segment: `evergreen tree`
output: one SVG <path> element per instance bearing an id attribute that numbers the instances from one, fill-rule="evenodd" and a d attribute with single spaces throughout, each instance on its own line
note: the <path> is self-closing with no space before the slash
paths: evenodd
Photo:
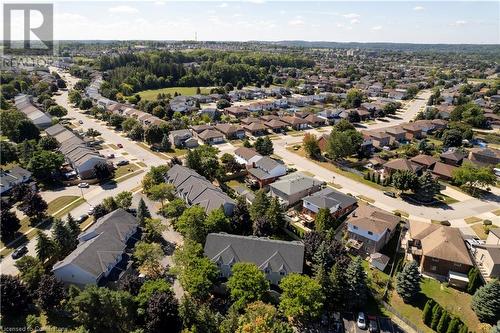
<path id="1" fill-rule="evenodd" d="M 78 237 L 81 231 L 80 227 L 71 214 L 68 214 L 67 218 L 66 227 L 70 236 L 71 244 L 71 248 L 74 249 L 77 247 L 78 243 Z"/>
<path id="2" fill-rule="evenodd" d="M 434 306 L 435 302 L 431 299 L 428 299 L 424 307 L 422 315 L 422 321 L 428 326 L 432 325 L 431 324 L 432 318 L 432 310 Z"/>
<path id="3" fill-rule="evenodd" d="M 447 331 L 450 318 L 449 313 L 445 310 L 443 310 L 436 330 L 439 333 L 444 333 Z"/>
<path id="4" fill-rule="evenodd" d="M 463 324 L 460 327 L 459 331 L 457 332 L 460 333 L 467 333 L 469 332 L 468 329 L 467 325 Z"/>
<path id="5" fill-rule="evenodd" d="M 429 202 L 433 200 L 434 196 L 440 192 L 441 187 L 438 181 L 433 178 L 431 173 L 427 171 L 423 175 L 418 178 L 418 187 L 415 192 L 417 196 L 420 201 Z"/>
<path id="6" fill-rule="evenodd" d="M 137 213 L 137 219 L 140 226 L 143 226 L 146 218 L 151 218 L 151 214 L 142 197 L 141 198 L 138 204 Z"/>
<path id="7" fill-rule="evenodd" d="M 63 223 L 60 219 L 56 219 L 53 224 L 52 231 L 52 238 L 55 245 L 56 246 L 57 256 L 60 259 L 64 258 L 68 254 L 72 251 L 73 241 L 69 230 Z"/>
<path id="8" fill-rule="evenodd" d="M 344 270 L 339 263 L 335 263 L 330 272 L 329 277 L 329 289 L 326 294 L 326 302 L 331 305 L 331 308 L 336 311 L 342 311 L 345 309 L 346 301 L 346 291 L 348 287 L 346 281 Z"/>
<path id="9" fill-rule="evenodd" d="M 352 260 L 347 268 L 346 273 L 346 280 L 349 285 L 347 291 L 349 306 L 352 310 L 360 309 L 366 302 L 368 294 L 368 290 L 366 280 L 366 274 L 362 265 L 362 260 L 359 256 Z"/>
<path id="10" fill-rule="evenodd" d="M 396 290 L 406 304 L 411 301 L 417 296 L 420 291 L 420 274 L 418 270 L 418 265 L 416 261 L 412 261 L 412 262 L 406 265 L 403 270 L 399 273 L 397 277 Z"/>
<path id="11" fill-rule="evenodd" d="M 328 208 L 320 208 L 315 218 L 315 227 L 316 231 L 321 232 L 327 231 L 328 230 L 333 227 L 334 223 L 334 221 Z"/>
<path id="12" fill-rule="evenodd" d="M 469 280 L 467 288 L 467 292 L 470 294 L 474 294 L 477 289 L 481 286 L 482 282 L 481 283 L 481 278 L 479 274 L 479 270 L 475 267 L 468 272 L 468 278 Z"/>
<path id="13" fill-rule="evenodd" d="M 460 324 L 461 322 L 459 318 L 454 317 L 449 323 L 448 328 L 447 327 L 446 333 L 459 333 Z"/>
<path id="14" fill-rule="evenodd" d="M 500 310 L 500 282 L 498 279 L 494 279 L 485 285 L 479 288 L 475 293 L 472 298 L 471 306 L 473 310 L 476 314 L 481 322 L 485 322 L 492 325 L 496 324 Z"/>
<path id="15" fill-rule="evenodd" d="M 161 142 L 161 146 L 162 150 L 167 151 L 169 151 L 171 148 L 171 143 L 169 139 L 168 134 L 164 134 Z"/>
<path id="16" fill-rule="evenodd" d="M 269 199 L 267 195 L 264 190 L 260 190 L 256 192 L 255 197 L 249 210 L 251 219 L 255 222 L 259 217 L 262 217 L 267 210 L 270 204 Z"/>
<path id="17" fill-rule="evenodd" d="M 431 329 L 436 330 L 442 314 L 443 310 L 441 306 L 437 303 L 433 306 L 431 325 Z"/>
<path id="18" fill-rule="evenodd" d="M 284 216 L 283 208 L 279 202 L 278 198 L 274 197 L 270 200 L 269 206 L 265 213 L 266 218 L 273 232 L 277 232 L 280 228 L 284 227 L 286 222 Z"/>
<path id="19" fill-rule="evenodd" d="M 35 247 L 38 259 L 43 262 L 50 260 L 54 257 L 55 244 L 54 243 L 45 233 L 39 230 L 38 232 L 37 243 Z"/>

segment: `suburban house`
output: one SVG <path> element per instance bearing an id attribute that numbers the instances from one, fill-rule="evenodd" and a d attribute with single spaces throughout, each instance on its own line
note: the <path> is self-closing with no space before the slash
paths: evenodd
<path id="1" fill-rule="evenodd" d="M 360 205 L 355 211 L 350 214 L 347 220 L 347 228 L 349 239 L 355 240 L 360 245 L 358 250 L 370 254 L 378 252 L 386 245 L 393 236 L 400 221 L 399 217 L 395 215 L 387 213 L 379 209 L 369 205 Z"/>
<path id="2" fill-rule="evenodd" d="M 197 135 L 199 139 L 203 141 L 204 143 L 209 145 L 222 143 L 225 141 L 224 136 L 222 133 L 214 129 L 207 129 Z"/>
<path id="3" fill-rule="evenodd" d="M 169 135 L 169 139 L 170 141 L 175 147 L 180 148 L 194 148 L 198 146 L 198 140 L 194 138 L 192 132 L 188 129 L 182 129 L 178 130 L 170 131 Z"/>
<path id="4" fill-rule="evenodd" d="M 265 275 L 267 280 L 274 285 L 278 285 L 282 278 L 291 273 L 302 273 L 303 269 L 304 255 L 304 243 L 297 241 L 290 241 L 272 240 L 268 238 L 261 238 L 254 236 L 246 236 L 234 235 L 223 233 L 210 233 L 207 237 L 204 248 L 204 255 L 216 264 L 220 272 L 219 274 L 221 278 L 230 278 L 232 266 L 237 262 L 254 263 Z"/>
<path id="5" fill-rule="evenodd" d="M 488 281 L 494 278 L 500 278 L 500 228 L 496 228 L 494 229 L 490 229 L 488 236 L 485 242 L 477 244 L 472 242 L 471 249 L 471 253 L 477 267 L 485 280 Z"/>
<path id="6" fill-rule="evenodd" d="M 389 161 L 384 164 L 384 171 L 386 175 L 390 175 L 397 171 L 410 171 L 418 174 L 422 171 L 423 167 L 422 166 L 411 161 L 405 158 L 399 158 L 401 159 L 396 159 Z"/>
<path id="7" fill-rule="evenodd" d="M 254 136 L 258 136 L 263 135 L 267 133 L 267 126 L 265 126 L 259 119 L 257 122 L 253 122 L 245 125 L 243 126 L 245 130 L 249 135 Z"/>
<path id="8" fill-rule="evenodd" d="M 371 138 L 373 146 L 378 148 L 382 148 L 386 146 L 389 146 L 391 141 L 391 136 L 390 136 L 384 132 L 368 132 L 370 133 L 365 133 L 365 137 Z"/>
<path id="9" fill-rule="evenodd" d="M 328 209 L 333 217 L 337 218 L 351 212 L 356 207 L 357 201 L 354 197 L 341 193 L 329 187 L 323 189 L 304 198 L 303 199 L 303 210 L 305 213 L 314 217 L 322 207 Z"/>
<path id="10" fill-rule="evenodd" d="M 39 128 L 44 129 L 50 127 L 52 124 L 52 119 L 50 115 L 44 112 L 43 112 L 32 104 L 31 96 L 27 95 L 17 95 L 14 99 L 15 107 L 21 112 Z"/>
<path id="11" fill-rule="evenodd" d="M 308 176 L 300 172 L 295 172 L 282 177 L 277 181 L 271 184 L 270 185 L 270 196 L 279 198 L 282 203 L 287 206 L 291 206 L 297 203 L 305 197 L 310 195 L 320 190 L 325 184 L 324 182 Z"/>
<path id="12" fill-rule="evenodd" d="M 447 164 L 440 162 L 436 162 L 433 167 L 432 172 L 433 175 L 440 179 L 448 181 L 452 179 L 453 177 L 453 171 L 458 167 L 452 166 L 454 165 Z"/>
<path id="13" fill-rule="evenodd" d="M 410 124 L 403 125 L 403 128 L 406 132 L 406 139 L 410 141 L 414 139 L 421 139 L 423 136 L 422 129 L 416 124 L 408 123 Z"/>
<path id="14" fill-rule="evenodd" d="M 390 127 L 385 130 L 385 133 L 390 136 L 395 140 L 393 141 L 401 142 L 406 141 L 406 132 L 402 127 L 398 126 L 394 127 Z"/>
<path id="15" fill-rule="evenodd" d="M 4 194 L 8 192 L 15 186 L 19 184 L 25 183 L 30 181 L 32 173 L 29 171 L 22 168 L 18 166 L 15 166 L 9 170 L 0 169 L 0 194 Z"/>
<path id="16" fill-rule="evenodd" d="M 55 124 L 44 131 L 50 136 L 55 138 L 61 146 L 57 149 L 65 156 L 66 163 L 67 161 L 78 174 L 81 179 L 89 179 L 95 177 L 95 167 L 102 164 L 108 166 L 106 159 L 99 154 L 96 150 L 87 146 L 85 142 L 71 131 L 59 124 Z"/>
<path id="17" fill-rule="evenodd" d="M 448 279 L 450 284 L 461 287 L 467 284 L 468 280 L 466 275 L 473 266 L 473 263 L 459 229 L 440 225 L 410 220 L 409 225 L 409 239 L 407 243 L 408 248 L 407 250 L 416 260 L 420 262 L 420 272 L 441 279 Z"/>
<path id="18" fill-rule="evenodd" d="M 240 118 L 249 117 L 247 116 L 251 113 L 249 111 L 241 107 L 236 107 L 232 106 L 232 107 L 225 108 L 224 111 L 226 114 L 232 116 L 236 118 Z"/>
<path id="19" fill-rule="evenodd" d="M 500 163 L 500 150 L 495 149 L 491 148 L 471 148 L 469 155 L 469 160 L 476 164 L 483 165 L 495 165 Z"/>
<path id="20" fill-rule="evenodd" d="M 134 236 L 138 229 L 138 223 L 136 218 L 131 214 L 120 208 L 100 218 L 90 227 L 78 236 L 79 243 L 76 249 L 65 258 L 54 265 L 52 271 L 56 278 L 66 284 L 73 284 L 82 287 L 90 284 L 99 285 L 106 281 L 114 269 L 122 260 L 127 258 L 126 250 L 132 248 L 136 240 Z"/>
<path id="21" fill-rule="evenodd" d="M 286 174 L 287 169 L 285 165 L 267 156 L 263 156 L 263 157 L 252 163 L 252 165 L 248 167 L 248 172 L 250 176 L 258 182 L 261 188 L 273 182 L 278 178 Z"/>
<path id="22" fill-rule="evenodd" d="M 274 132 L 277 133 L 285 131 L 288 125 L 284 122 L 278 119 L 272 119 L 264 123 L 264 125 Z"/>
<path id="23" fill-rule="evenodd" d="M 245 131 L 241 126 L 233 124 L 227 123 L 221 123 L 215 125 L 215 129 L 223 134 L 224 134 L 225 138 L 229 140 L 236 139 L 243 139 L 245 136 Z"/>
<path id="24" fill-rule="evenodd" d="M 309 125 L 313 127 L 317 127 L 325 125 L 325 119 L 321 118 L 315 114 L 311 113 L 308 114 L 308 115 L 303 118 Z"/>
<path id="25" fill-rule="evenodd" d="M 256 149 L 244 147 L 239 147 L 234 151 L 235 157 L 236 162 L 243 165 L 253 165 L 253 163 L 258 161 L 258 160 L 262 158 L 262 155 L 261 155 L 254 150 Z"/>
<path id="26" fill-rule="evenodd" d="M 280 119 L 285 123 L 286 123 L 292 128 L 296 130 L 302 130 L 307 128 L 308 126 L 308 122 L 305 120 L 299 117 L 287 116 L 285 116 Z"/>
<path id="27" fill-rule="evenodd" d="M 465 154 L 460 151 L 456 150 L 448 150 L 440 155 L 440 160 L 446 164 L 454 166 L 458 166 L 462 164 L 463 160 L 466 156 Z"/>
<path id="28" fill-rule="evenodd" d="M 419 165 L 425 170 L 429 170 L 432 169 L 438 160 L 432 156 L 423 154 L 419 154 L 411 158 L 410 161 Z"/>
<path id="29" fill-rule="evenodd" d="M 176 190 L 175 192 L 176 196 L 184 200 L 189 205 L 198 205 L 204 208 L 207 213 L 222 207 L 226 215 L 229 216 L 233 214 L 233 210 L 236 204 L 234 200 L 231 198 L 219 188 L 214 185 L 205 178 L 193 170 L 189 168 L 176 164 L 170 168 L 165 177 L 166 182 L 174 185 Z"/>

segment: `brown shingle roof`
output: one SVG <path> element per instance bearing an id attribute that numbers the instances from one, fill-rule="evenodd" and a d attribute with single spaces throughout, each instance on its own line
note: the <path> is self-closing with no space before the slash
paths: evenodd
<path id="1" fill-rule="evenodd" d="M 452 178 L 453 169 L 454 170 L 457 168 L 454 166 L 450 165 L 440 162 L 436 162 L 433 168 L 432 172 L 437 175 L 440 176 L 444 176 L 450 178 Z"/>
<path id="2" fill-rule="evenodd" d="M 429 167 L 437 162 L 437 159 L 431 156 L 423 154 L 420 154 L 410 159 L 410 161 L 415 163 Z"/>
<path id="3" fill-rule="evenodd" d="M 400 158 L 402 159 L 398 159 L 392 160 L 384 164 L 384 167 L 395 170 L 408 171 L 416 172 L 417 171 L 422 167 L 418 165 L 414 163 L 413 163 L 405 158 Z"/>

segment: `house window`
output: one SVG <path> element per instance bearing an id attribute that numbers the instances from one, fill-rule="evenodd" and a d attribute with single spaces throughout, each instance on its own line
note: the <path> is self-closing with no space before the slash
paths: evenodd
<path id="1" fill-rule="evenodd" d="M 270 269 L 268 268 L 267 268 L 263 271 L 267 274 L 271 273 L 270 272 Z"/>
<path id="2" fill-rule="evenodd" d="M 369 235 L 373 235 L 373 232 L 369 231 L 368 232 Z"/>
<path id="3" fill-rule="evenodd" d="M 353 229 L 357 230 L 359 228 L 357 226 L 353 226 Z"/>
<path id="4" fill-rule="evenodd" d="M 284 271 L 280 271 L 280 276 L 285 276 L 286 274 L 286 272 Z"/>
<path id="5" fill-rule="evenodd" d="M 436 271 L 437 270 L 437 266 L 432 265 L 430 268 L 431 271 Z"/>
<path id="6" fill-rule="evenodd" d="M 435 262 L 439 262 L 439 259 L 433 258 L 432 257 L 432 261 Z"/>

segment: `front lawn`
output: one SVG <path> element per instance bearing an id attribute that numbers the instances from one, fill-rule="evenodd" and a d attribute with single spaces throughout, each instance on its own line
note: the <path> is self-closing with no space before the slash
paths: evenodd
<path id="1" fill-rule="evenodd" d="M 133 163 L 130 163 L 130 164 L 117 167 L 115 171 L 114 178 L 115 179 L 119 178 L 123 176 L 136 171 L 140 169 L 140 167 Z"/>

